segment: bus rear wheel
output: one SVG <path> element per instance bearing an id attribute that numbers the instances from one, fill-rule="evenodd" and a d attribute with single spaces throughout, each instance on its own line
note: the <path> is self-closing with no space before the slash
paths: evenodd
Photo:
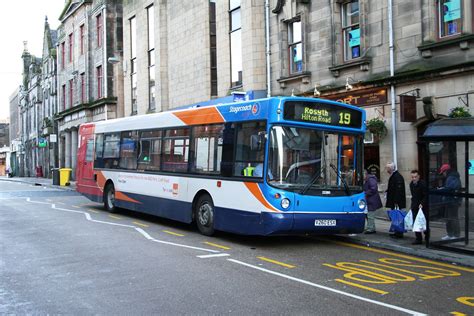
<path id="1" fill-rule="evenodd" d="M 116 212 L 115 199 L 115 192 L 114 185 L 110 183 L 106 185 L 104 192 L 104 208 L 108 211 L 113 213 Z"/>
<path id="2" fill-rule="evenodd" d="M 200 232 L 204 235 L 209 236 L 213 235 L 215 231 L 214 226 L 214 207 L 212 199 L 208 194 L 205 194 L 200 196 L 195 206 L 195 218 L 197 226 Z"/>

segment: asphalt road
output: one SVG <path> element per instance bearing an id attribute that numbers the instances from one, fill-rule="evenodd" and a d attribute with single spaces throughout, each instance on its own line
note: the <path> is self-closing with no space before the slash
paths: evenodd
<path id="1" fill-rule="evenodd" d="M 474 269 L 466 268 L 376 249 L 342 243 L 331 237 L 246 237 L 221 233 L 213 237 L 201 236 L 193 226 L 125 211 L 115 214 L 106 213 L 102 207 L 71 191 L 65 191 L 18 183 L 0 181 L 0 314 L 269 314 L 354 315 L 381 314 L 388 315 L 417 314 L 474 314 Z"/>

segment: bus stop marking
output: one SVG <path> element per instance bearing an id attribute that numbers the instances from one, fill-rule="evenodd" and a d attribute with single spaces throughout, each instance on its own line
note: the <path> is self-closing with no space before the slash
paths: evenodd
<path id="1" fill-rule="evenodd" d="M 352 286 L 366 290 L 381 294 L 382 295 L 389 294 L 389 292 L 373 288 L 359 284 L 355 283 L 340 279 L 335 279 L 335 281 Z"/>
<path id="2" fill-rule="evenodd" d="M 474 297 L 460 297 L 456 299 L 457 301 L 461 303 L 469 306 L 474 307 Z"/>
<path id="3" fill-rule="evenodd" d="M 232 248 L 225 246 L 209 242 L 202 242 L 205 244 L 218 248 L 226 250 L 230 250 Z"/>
<path id="4" fill-rule="evenodd" d="M 166 230 L 163 230 L 163 232 L 168 234 L 180 237 L 186 236 L 183 234 L 181 234 Z"/>
<path id="5" fill-rule="evenodd" d="M 474 273 L 474 269 L 472 268 L 458 266 L 446 263 L 437 262 L 432 260 L 424 259 L 408 255 L 401 254 L 390 251 L 372 248 L 365 246 L 354 244 L 344 242 L 334 241 L 330 241 L 330 242 L 344 246 L 355 248 L 377 253 L 398 257 L 402 258 L 421 262 L 439 266 L 446 267 L 463 271 Z"/>
<path id="6" fill-rule="evenodd" d="M 113 215 L 107 215 L 111 218 L 115 218 L 114 219 L 120 220 L 123 218 Z"/>
<path id="7" fill-rule="evenodd" d="M 139 222 L 135 221 L 132 222 L 132 223 L 139 226 L 144 227 L 149 227 L 149 225 Z"/>
<path id="8" fill-rule="evenodd" d="M 258 259 L 278 265 L 291 269 L 296 267 L 296 266 L 285 263 L 275 260 L 261 256 L 256 258 L 258 258 Z"/>

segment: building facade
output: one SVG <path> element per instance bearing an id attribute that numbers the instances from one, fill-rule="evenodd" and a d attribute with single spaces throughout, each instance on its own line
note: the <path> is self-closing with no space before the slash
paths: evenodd
<path id="1" fill-rule="evenodd" d="M 10 110 L 10 115 L 9 136 L 11 153 L 10 166 L 11 172 L 15 175 L 19 176 L 23 176 L 23 149 L 21 139 L 21 119 L 19 109 L 19 89 L 17 88 L 10 96 L 9 100 Z"/>
<path id="2" fill-rule="evenodd" d="M 424 145 L 419 138 L 428 123 L 445 116 L 455 107 L 469 108 L 469 101 L 474 93 L 473 2 L 463 0 L 426 0 L 420 1 L 394 0 L 392 6 L 387 6 L 393 1 L 358 0 L 304 1 L 294 0 L 271 0 L 272 12 L 270 17 L 273 95 L 294 94 L 332 99 L 362 107 L 367 110 L 368 120 L 377 119 L 385 123 L 388 134 L 378 139 L 368 135 L 364 164 L 386 184 L 388 176 L 384 171 L 385 163 L 395 161 L 407 180 L 411 169 L 425 170 Z"/>
<path id="3" fill-rule="evenodd" d="M 122 6 L 121 1 L 107 1 L 68 1 L 60 18 L 61 24 L 58 30 L 57 60 L 58 84 L 58 112 L 56 116 L 56 120 L 58 127 L 58 138 L 59 166 L 73 169 L 72 174 L 73 179 L 75 174 L 79 125 L 87 122 L 105 120 L 123 116 L 123 107 L 119 91 L 122 91 L 120 75 L 121 63 L 114 64 L 114 60 L 121 60 L 122 48 Z"/>

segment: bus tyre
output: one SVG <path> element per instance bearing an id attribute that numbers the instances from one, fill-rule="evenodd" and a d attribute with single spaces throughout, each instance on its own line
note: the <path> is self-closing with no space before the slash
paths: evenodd
<path id="1" fill-rule="evenodd" d="M 108 212 L 112 212 L 112 213 L 116 212 L 115 199 L 115 192 L 114 185 L 110 183 L 106 185 L 104 192 L 104 207 Z"/>
<path id="2" fill-rule="evenodd" d="M 214 234 L 214 207 L 213 202 L 210 196 L 206 194 L 200 196 L 196 204 L 195 209 L 195 219 L 199 230 L 203 235 L 210 236 Z"/>

